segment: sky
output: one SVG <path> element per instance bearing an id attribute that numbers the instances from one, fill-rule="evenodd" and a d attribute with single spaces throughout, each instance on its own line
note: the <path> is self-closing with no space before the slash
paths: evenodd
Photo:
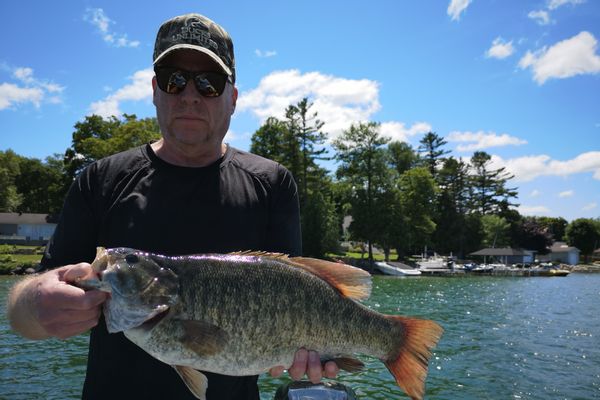
<path id="1" fill-rule="evenodd" d="M 248 151 L 251 137 L 269 115 L 282 118 L 284 109 L 308 96 L 331 141 L 356 121 L 379 121 L 381 134 L 417 147 L 424 134 L 431 131 L 444 138 L 452 156 L 468 160 L 476 150 L 492 155 L 492 168 L 505 167 L 514 177 L 507 185 L 518 189 L 518 211 L 523 215 L 562 217 L 566 219 L 600 218 L 600 0 L 402 0 L 203 1 L 50 1 L 33 0 L 25 2 L 1 1 L 0 101 L 0 151 L 11 149 L 23 156 L 43 159 L 69 148 L 75 123 L 94 113 L 104 116 L 134 114 L 141 118 L 156 116 L 152 100 L 152 52 L 157 29 L 167 18 L 191 12 L 201 13 L 222 25 L 234 39 L 239 99 L 225 142 Z"/>

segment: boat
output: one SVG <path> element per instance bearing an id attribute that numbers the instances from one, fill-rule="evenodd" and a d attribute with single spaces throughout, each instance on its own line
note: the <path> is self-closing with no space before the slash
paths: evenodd
<path id="1" fill-rule="evenodd" d="M 420 270 L 427 270 L 448 269 L 448 264 L 447 260 L 441 257 L 436 256 L 432 257 L 418 261 L 416 262 Z"/>
<path id="2" fill-rule="evenodd" d="M 542 265 L 542 266 L 530 269 L 530 274 L 534 276 L 540 276 L 559 277 L 563 277 L 569 275 L 570 271 L 558 268 L 551 265 Z"/>
<path id="3" fill-rule="evenodd" d="M 470 270 L 470 272 L 477 273 L 491 273 L 493 270 L 494 272 L 495 267 L 493 264 L 479 264 Z"/>
<path id="4" fill-rule="evenodd" d="M 377 267 L 383 274 L 397 276 L 416 276 L 421 275 L 421 271 L 420 271 L 409 266 L 401 263 L 395 262 L 376 262 Z"/>

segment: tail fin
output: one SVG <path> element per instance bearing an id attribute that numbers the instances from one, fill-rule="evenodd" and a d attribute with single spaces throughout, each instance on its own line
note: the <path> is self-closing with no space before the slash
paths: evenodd
<path id="1" fill-rule="evenodd" d="M 433 321 L 409 318 L 398 316 L 387 316 L 399 325 L 403 333 L 404 339 L 399 342 L 399 347 L 392 357 L 383 361 L 396 380 L 397 384 L 414 400 L 423 398 L 425 390 L 424 386 L 427 373 L 427 369 L 428 361 L 431 355 L 431 349 L 436 345 L 442 334 L 443 328 Z"/>

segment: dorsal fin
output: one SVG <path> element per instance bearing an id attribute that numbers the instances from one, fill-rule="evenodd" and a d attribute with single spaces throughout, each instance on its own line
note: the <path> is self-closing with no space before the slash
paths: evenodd
<path id="1" fill-rule="evenodd" d="M 361 269 L 339 262 L 334 262 L 311 258 L 303 257 L 291 257 L 282 253 L 274 253 L 262 251 L 240 251 L 238 252 L 229 253 L 230 255 L 253 256 L 269 258 L 275 259 L 291 266 L 296 267 L 313 274 L 322 279 L 339 291 L 344 296 L 358 300 L 363 300 L 369 298 L 371 291 L 371 275 L 367 272 Z"/>
<path id="2" fill-rule="evenodd" d="M 289 256 L 287 254 L 283 253 L 277 253 L 273 252 L 261 251 L 245 250 L 247 251 L 239 251 L 227 253 L 230 255 L 249 256 L 265 257 L 272 258 L 274 258 L 284 260 L 289 260 Z"/>
<path id="3" fill-rule="evenodd" d="M 344 296 L 358 300 L 363 300 L 369 298 L 371 291 L 371 275 L 367 272 L 361 269 L 339 262 L 332 262 L 318 259 L 301 257 L 293 257 L 289 259 L 292 264 L 323 279 L 336 289 Z"/>

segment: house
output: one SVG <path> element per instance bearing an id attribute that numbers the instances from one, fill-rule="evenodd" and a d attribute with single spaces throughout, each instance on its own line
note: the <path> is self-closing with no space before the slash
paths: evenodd
<path id="1" fill-rule="evenodd" d="M 551 262 L 555 261 L 566 264 L 575 265 L 579 263 L 580 250 L 578 248 L 569 246 L 564 242 L 554 242 L 550 249 L 550 253 L 538 257 L 540 261 Z"/>
<path id="2" fill-rule="evenodd" d="M 499 260 L 506 265 L 513 264 L 521 264 L 532 263 L 534 260 L 534 256 L 535 252 L 530 250 L 519 249 L 505 247 L 501 248 L 486 248 L 470 254 L 470 256 L 484 256 L 484 263 L 486 263 L 488 257 Z"/>
<path id="3" fill-rule="evenodd" d="M 18 213 L 0 213 L 0 244 L 19 244 L 44 245 L 53 234 L 57 224 L 48 221 L 48 214 Z"/>

